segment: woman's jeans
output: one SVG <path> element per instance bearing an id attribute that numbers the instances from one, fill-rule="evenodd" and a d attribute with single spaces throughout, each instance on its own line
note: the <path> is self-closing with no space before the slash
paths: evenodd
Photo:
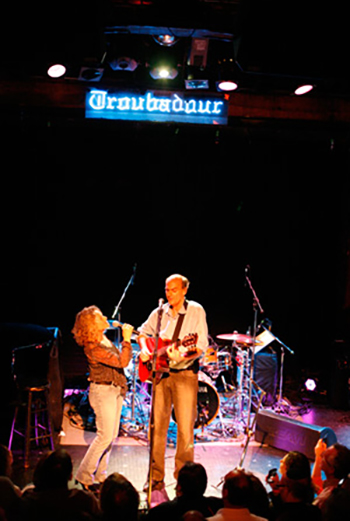
<path id="1" fill-rule="evenodd" d="M 89 402 L 95 413 L 95 420 L 97 431 L 96 436 L 85 455 L 80 465 L 75 478 L 80 482 L 86 485 L 91 485 L 95 482 L 102 483 L 106 478 L 109 458 L 114 440 L 118 434 L 123 401 L 123 397 L 119 386 L 91 383 L 89 391 Z"/>

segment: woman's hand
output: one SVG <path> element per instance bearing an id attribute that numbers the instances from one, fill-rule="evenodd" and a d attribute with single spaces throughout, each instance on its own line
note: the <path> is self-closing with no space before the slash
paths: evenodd
<path id="1" fill-rule="evenodd" d="M 128 324 L 123 324 L 122 328 L 122 332 L 123 340 L 130 343 L 131 341 L 131 336 L 134 330 L 133 326 L 132 326 Z"/>

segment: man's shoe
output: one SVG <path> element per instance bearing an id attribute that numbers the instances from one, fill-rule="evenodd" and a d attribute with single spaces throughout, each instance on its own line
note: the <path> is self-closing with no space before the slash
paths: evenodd
<path id="1" fill-rule="evenodd" d="M 95 494 L 99 494 L 100 489 L 101 485 L 100 483 L 94 483 L 90 485 L 87 485 L 82 483 L 77 480 L 75 480 L 75 483 L 81 485 L 81 486 L 83 489 L 83 490 L 92 492 Z"/>
<path id="2" fill-rule="evenodd" d="M 152 489 L 151 487 L 152 492 L 155 491 L 161 491 L 165 489 L 165 486 L 164 481 L 159 481 L 153 480 L 152 483 Z M 149 489 L 149 484 L 147 481 L 143 488 L 143 492 L 148 493 Z"/>

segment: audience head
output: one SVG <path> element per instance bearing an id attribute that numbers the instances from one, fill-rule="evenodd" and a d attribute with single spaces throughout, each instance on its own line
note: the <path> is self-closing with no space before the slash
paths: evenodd
<path id="1" fill-rule="evenodd" d="M 205 517 L 204 516 L 201 512 L 193 510 L 191 510 L 189 511 L 184 513 L 182 517 L 182 521 L 205 521 Z"/>
<path id="2" fill-rule="evenodd" d="M 337 521 L 342 520 L 349 519 L 350 515 L 350 476 L 340 481 L 338 486 L 333 489 L 329 497 L 325 501 L 323 505 L 322 512 L 322 519 L 325 521 Z"/>
<path id="3" fill-rule="evenodd" d="M 132 521 L 137 519 L 138 515 L 139 501 L 139 494 L 133 485 L 122 475 L 116 472 L 107 477 L 107 478 L 102 485 L 100 492 L 100 505 L 104 520 Z"/>
<path id="4" fill-rule="evenodd" d="M 315 493 L 311 477 L 311 468 L 309 460 L 305 454 L 297 451 L 289 451 L 280 462 L 280 472 L 282 476 L 280 484 L 278 485 L 282 501 L 287 502 L 299 502 L 312 503 Z"/>
<path id="5" fill-rule="evenodd" d="M 308 459 L 303 453 L 296 451 L 289 451 L 280 462 L 280 471 L 281 475 L 294 480 L 303 479 L 307 479 L 311 477 L 311 470 L 310 463 Z"/>
<path id="6" fill-rule="evenodd" d="M 36 489 L 41 490 L 46 490 L 58 488 L 64 488 L 68 486 L 68 483 L 71 478 L 73 467 L 71 457 L 65 449 L 58 449 L 54 451 L 46 453 L 39 461 L 34 471 L 33 480 Z"/>
<path id="7" fill-rule="evenodd" d="M 291 502 L 312 503 L 315 495 L 313 486 L 308 478 L 298 479 L 291 479 L 285 476 L 283 476 L 279 485 L 280 495 L 283 502 Z"/>
<path id="8" fill-rule="evenodd" d="M 5 445 L 0 444 L 0 476 L 4 476 L 9 477 L 11 476 L 12 468 L 12 464 L 13 460 L 12 453 Z"/>
<path id="9" fill-rule="evenodd" d="M 225 476 L 222 494 L 224 503 L 224 507 L 228 508 L 232 507 L 247 508 L 251 513 L 261 517 L 268 518 L 270 513 L 269 498 L 265 487 L 259 478 L 252 473 L 243 469 L 236 468 Z"/>
<path id="10" fill-rule="evenodd" d="M 222 494 L 225 507 L 233 507 L 249 508 L 252 492 L 252 482 L 250 478 L 250 473 L 248 473 L 242 469 L 234 469 L 225 476 Z"/>
<path id="11" fill-rule="evenodd" d="M 184 496 L 199 497 L 203 495 L 206 489 L 207 485 L 207 474 L 205 468 L 201 464 L 193 462 L 186 462 L 180 470 L 178 476 L 176 490 L 178 496 Z"/>
<path id="12" fill-rule="evenodd" d="M 250 472 L 246 471 L 246 475 L 250 483 L 250 488 L 251 490 L 248 507 L 251 513 L 261 517 L 268 518 L 270 514 L 270 502 L 268 494 L 266 489 L 261 480 L 257 476 Z"/>
<path id="13" fill-rule="evenodd" d="M 350 472 L 350 450 L 345 446 L 336 442 L 335 444 L 327 448 L 322 454 L 322 460 L 321 467 L 325 474 L 327 478 L 332 477 L 340 480 L 346 478 Z"/>

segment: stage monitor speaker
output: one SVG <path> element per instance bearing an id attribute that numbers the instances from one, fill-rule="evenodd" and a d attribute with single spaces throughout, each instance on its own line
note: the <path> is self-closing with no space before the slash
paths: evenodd
<path id="1" fill-rule="evenodd" d="M 333 445 L 337 440 L 335 433 L 330 427 L 322 427 L 305 423 L 297 420 L 268 411 L 262 411 L 258 413 L 255 432 L 255 440 L 273 447 L 287 451 L 295 450 L 303 453 L 310 459 L 314 459 L 314 448 L 318 440 L 321 438 L 327 443 L 327 446 Z"/>

